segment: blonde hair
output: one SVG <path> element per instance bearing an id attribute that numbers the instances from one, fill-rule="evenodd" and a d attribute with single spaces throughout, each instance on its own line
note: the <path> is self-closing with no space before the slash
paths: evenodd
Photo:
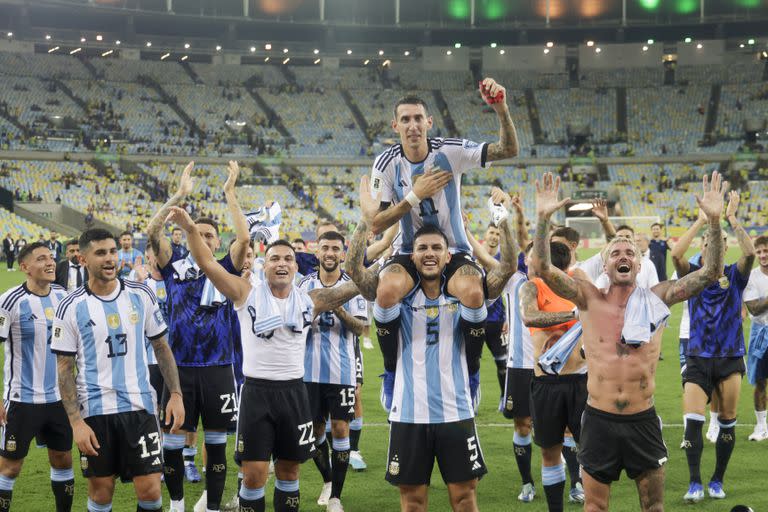
<path id="1" fill-rule="evenodd" d="M 601 251 L 601 258 L 604 264 L 605 263 L 612 249 L 616 244 L 621 243 L 626 243 L 630 245 L 634 251 L 636 255 L 640 253 L 637 246 L 633 239 L 621 236 L 614 236 L 608 243 Z"/>

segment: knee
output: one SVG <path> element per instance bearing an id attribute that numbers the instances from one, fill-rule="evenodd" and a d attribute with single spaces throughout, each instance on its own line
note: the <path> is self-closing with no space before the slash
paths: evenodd
<path id="1" fill-rule="evenodd" d="M 464 277 L 460 286 L 459 285 L 460 291 L 456 296 L 464 306 L 472 308 L 480 308 L 484 303 L 485 298 L 483 289 L 482 280 L 479 276 L 467 276 Z"/>
<path id="2" fill-rule="evenodd" d="M 608 512 L 608 501 L 600 501 L 593 499 L 587 498 L 584 508 L 584 512 Z"/>
<path id="3" fill-rule="evenodd" d="M 49 460 L 50 464 L 53 469 L 68 469 L 72 468 L 72 458 L 71 451 L 64 452 L 56 451 L 49 451 Z"/>
<path id="4" fill-rule="evenodd" d="M 4 476 L 4 477 L 13 479 L 17 478 L 20 473 L 23 462 L 23 460 L 14 460 L 3 458 L 0 461 L 0 475 Z"/>
<path id="5" fill-rule="evenodd" d="M 383 308 L 390 308 L 396 305 L 400 302 L 407 292 L 404 288 L 405 284 L 402 279 L 395 278 L 388 274 L 383 274 L 378 284 L 376 294 L 376 303 Z"/>
<path id="6" fill-rule="evenodd" d="M 282 480 L 290 481 L 294 481 L 299 479 L 299 464 L 293 461 L 278 460 L 275 464 L 275 475 L 277 479 Z"/>
<path id="7" fill-rule="evenodd" d="M 106 482 L 99 485 L 91 486 L 89 490 L 89 498 L 99 504 L 106 504 L 111 502 L 114 492 L 114 482 Z"/>
<path id="8" fill-rule="evenodd" d="M 336 421 L 332 423 L 332 437 L 335 439 L 341 439 L 349 436 L 349 423 L 344 421 Z"/>
<path id="9" fill-rule="evenodd" d="M 265 463 L 267 467 L 262 471 L 256 468 L 249 468 L 244 465 L 242 470 L 243 474 L 243 485 L 249 488 L 254 489 L 264 487 L 266 484 L 268 472 L 268 463 Z"/>
<path id="10" fill-rule="evenodd" d="M 161 485 L 159 479 L 153 479 L 153 481 L 151 482 L 136 488 L 136 496 L 139 501 L 145 501 L 150 502 L 155 501 L 161 498 Z"/>
<path id="11" fill-rule="evenodd" d="M 556 466 L 560 464 L 562 459 L 562 445 L 555 445 L 557 446 L 546 448 L 541 449 L 542 454 L 542 458 L 545 466 Z"/>
<path id="12" fill-rule="evenodd" d="M 421 494 L 408 494 L 403 497 L 402 502 L 402 512 L 425 512 L 427 507 L 427 503 L 426 496 L 422 496 Z"/>
<path id="13" fill-rule="evenodd" d="M 515 419 L 515 431 L 521 436 L 525 437 L 531 434 L 531 425 L 530 418 L 524 418 L 522 419 Z"/>

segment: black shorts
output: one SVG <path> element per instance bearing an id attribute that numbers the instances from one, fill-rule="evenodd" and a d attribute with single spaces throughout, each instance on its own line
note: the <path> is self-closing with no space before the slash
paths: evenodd
<path id="1" fill-rule="evenodd" d="M 164 381 L 162 374 L 157 364 L 153 364 L 148 366 L 149 370 L 150 384 L 155 391 L 158 407 L 158 411 L 162 410 L 161 409 L 163 395 Z"/>
<path id="2" fill-rule="evenodd" d="M 6 424 L 2 429 L 2 435 L 0 445 L 0 456 L 13 460 L 19 460 L 25 458 L 28 453 L 31 440 L 36 437 L 38 446 L 47 446 L 50 450 L 63 451 L 68 451 L 72 449 L 73 436 L 69 421 L 61 401 L 45 404 L 31 404 L 13 401 L 8 401 L 6 405 Z"/>
<path id="3" fill-rule="evenodd" d="M 446 284 L 460 268 L 465 265 L 471 265 L 478 271 L 481 276 L 485 275 L 482 269 L 475 261 L 470 254 L 463 252 L 458 252 L 452 255 L 443 272 Z M 397 254 L 388 258 L 384 263 L 381 269 L 382 272 L 386 267 L 394 264 L 398 264 L 402 266 L 412 279 L 416 286 L 419 282 L 419 276 L 410 254 Z"/>
<path id="4" fill-rule="evenodd" d="M 532 418 L 534 430 L 534 442 L 539 446 L 547 448 L 562 444 L 566 427 L 572 432 L 575 442 L 579 442 L 581 419 L 587 400 L 587 374 L 570 374 L 559 376 L 534 376 L 531 383 L 531 389 Z"/>
<path id="5" fill-rule="evenodd" d="M 354 419 L 355 395 L 355 386 L 348 386 L 342 385 L 305 382 L 306 386 L 311 414 L 314 422 L 325 422 L 329 416 L 333 420 L 341 420 L 349 422 Z"/>
<path id="6" fill-rule="evenodd" d="M 657 415 L 653 407 L 643 412 L 630 415 L 620 415 L 608 413 L 586 405 L 582 420 L 581 437 L 579 444 L 578 460 L 584 471 L 600 482 L 606 484 L 619 480 L 621 471 L 625 470 L 629 479 L 635 479 L 647 471 L 659 468 L 668 460 L 668 452 L 663 440 L 661 420 Z"/>
<path id="7" fill-rule="evenodd" d="M 486 329 L 486 343 L 493 356 L 496 361 L 506 361 L 507 357 L 507 347 L 506 338 L 502 334 L 503 322 L 487 322 Z"/>
<path id="8" fill-rule="evenodd" d="M 179 367 L 178 371 L 185 413 L 185 421 L 181 428 L 187 431 L 195 431 L 201 418 L 203 430 L 224 430 L 233 428 L 237 420 L 238 402 L 234 373 L 231 365 L 204 367 Z M 170 397 L 168 387 L 164 388 L 160 419 L 164 423 L 164 411 Z"/>
<path id="9" fill-rule="evenodd" d="M 160 426 L 157 417 L 144 410 L 87 417 L 84 421 L 93 431 L 99 443 L 98 455 L 92 456 L 80 455 L 81 469 L 84 477 L 104 477 L 118 475 L 123 482 L 130 482 L 134 477 L 163 472 L 163 459 Z"/>
<path id="10" fill-rule="evenodd" d="M 475 425 L 473 418 L 462 421 L 438 424 L 414 424 L 395 422 L 390 423 L 390 436 L 387 465 L 386 480 L 394 485 L 429 485 L 435 458 L 445 483 L 458 483 L 481 478 L 487 471 Z"/>
<path id="11" fill-rule="evenodd" d="M 531 382 L 534 376 L 534 369 L 511 368 L 507 368 L 504 398 L 502 405 L 502 412 L 505 418 L 510 419 L 531 417 L 530 401 L 531 387 Z"/>
<path id="12" fill-rule="evenodd" d="M 354 345 L 355 353 L 355 363 L 356 385 L 362 386 L 364 381 L 363 370 L 363 358 L 360 346 L 360 338 L 356 336 Z"/>
<path id="13" fill-rule="evenodd" d="M 735 373 L 739 373 L 743 376 L 746 370 L 743 357 L 704 358 L 695 356 L 687 356 L 683 380 L 684 384 L 690 382 L 697 385 L 702 388 L 708 397 L 710 397 L 717 384 Z"/>
<path id="14" fill-rule="evenodd" d="M 285 381 L 271 381 L 259 379 L 246 378 L 241 390 L 240 406 L 236 437 L 236 461 L 267 461 L 272 458 L 303 462 L 314 456 L 315 442 L 313 423 L 305 383 L 300 379 Z"/>

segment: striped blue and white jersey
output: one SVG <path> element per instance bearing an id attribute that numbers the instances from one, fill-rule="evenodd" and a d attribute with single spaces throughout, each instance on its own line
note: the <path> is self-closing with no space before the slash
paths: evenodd
<path id="1" fill-rule="evenodd" d="M 158 302 L 158 305 L 163 315 L 163 318 L 167 325 L 168 320 L 167 307 L 167 293 L 164 280 L 156 280 L 150 276 L 149 276 L 144 283 L 155 295 Z M 157 362 L 151 342 L 148 337 L 146 341 L 147 355 L 148 359 L 147 364 L 152 365 L 157 364 Z"/>
<path id="2" fill-rule="evenodd" d="M 464 339 L 459 326 L 460 317 L 458 300 L 441 294 L 437 299 L 427 299 L 421 288 L 417 289 L 401 301 L 400 312 L 400 325 L 397 363 L 393 397 L 389 420 L 395 422 L 425 424 L 441 424 L 473 418 L 474 414 L 470 394 Z"/>
<path id="3" fill-rule="evenodd" d="M 119 280 L 115 291 L 107 297 L 96 296 L 87 286 L 81 287 L 64 299 L 59 305 L 53 327 L 51 350 L 56 353 L 76 356 L 78 399 L 81 415 L 85 417 L 141 410 L 156 414 L 153 389 L 150 385 L 146 346 L 146 338 L 155 339 L 167 333 L 166 324 L 154 293 L 145 285 L 130 281 Z"/>
<path id="4" fill-rule="evenodd" d="M 317 383 L 350 386 L 356 386 L 355 345 L 356 337 L 354 333 L 347 329 L 332 311 L 328 311 L 316 316 L 308 333 L 304 360 L 305 370 L 304 381 Z M 367 303 L 363 297 L 359 295 L 349 300 L 343 307 L 351 316 L 368 320 Z M 303 278 L 298 288 L 308 293 L 314 289 L 324 287 L 317 271 Z M 342 271 L 341 278 L 331 287 L 337 287 L 351 280 L 348 274 Z"/>
<path id="5" fill-rule="evenodd" d="M 521 313 L 520 294 L 521 288 L 529 280 L 524 272 L 517 271 L 509 280 L 505 286 L 504 295 L 508 325 L 508 347 L 507 368 L 528 369 L 534 369 L 534 353 L 532 337 L 528 328 L 524 325 Z"/>
<path id="6" fill-rule="evenodd" d="M 27 288 L 26 283 L 7 290 L 0 298 L 0 341 L 4 342 L 4 381 L 3 400 L 34 404 L 52 403 L 60 400 L 57 378 L 57 368 L 56 357 L 49 348 L 54 317 L 57 306 L 67 295 L 66 289 L 53 283 L 47 296 L 40 296 L 33 293 Z"/>
<path id="7" fill-rule="evenodd" d="M 450 253 L 460 252 L 473 253 L 466 235 L 461 214 L 460 188 L 462 175 L 469 170 L 486 166 L 487 143 L 479 144 L 468 140 L 455 138 L 429 138 L 428 142 L 429 152 L 424 161 L 416 163 L 410 162 L 406 157 L 401 144 L 395 144 L 375 159 L 372 171 L 371 184 L 373 194 L 381 192 L 380 201 L 387 203 L 400 203 L 412 189 L 414 183 L 429 169 L 434 166 L 453 173 L 453 178 L 447 186 L 430 198 L 425 198 L 414 208 L 400 220 L 400 233 L 393 244 L 395 254 L 411 254 L 413 250 L 414 233 L 424 225 L 436 225 L 447 236 Z"/>

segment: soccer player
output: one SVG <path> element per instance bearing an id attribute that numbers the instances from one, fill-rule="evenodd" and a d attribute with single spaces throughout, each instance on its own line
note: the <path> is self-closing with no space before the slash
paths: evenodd
<path id="1" fill-rule="evenodd" d="M 355 417 L 355 397 L 356 380 L 355 347 L 356 339 L 368 329 L 367 304 L 364 298 L 357 296 L 335 310 L 323 313 L 314 319 L 308 336 L 304 362 L 305 370 L 304 381 L 306 385 L 313 417 L 317 451 L 313 457 L 324 481 L 324 485 L 317 505 L 326 506 L 329 511 L 342 511 L 340 499 L 349 463 L 350 445 L 350 423 Z M 319 270 L 305 277 L 297 287 L 307 293 L 314 289 L 338 287 L 349 281 L 349 276 L 340 269 L 345 256 L 345 238 L 337 232 L 331 231 L 320 234 L 316 255 L 319 262 Z M 330 415 L 332 434 L 332 461 L 329 461 L 329 451 L 325 433 L 326 419 Z"/>
<path id="2" fill-rule="evenodd" d="M 25 246 L 19 254 L 19 268 L 26 276 L 25 282 L 6 291 L 0 298 L 0 342 L 4 343 L 5 364 L 3 402 L 0 406 L 0 423 L 3 427 L 0 443 L 0 512 L 11 510 L 13 486 L 20 472 L 33 437 L 47 445 L 49 462 L 51 467 L 50 476 L 57 512 L 71 511 L 74 492 L 74 477 L 71 452 L 72 432 L 62 404 L 57 384 L 56 357 L 48 347 L 56 307 L 66 295 L 66 289 L 53 283 L 56 263 L 50 250 L 45 243 L 36 242 Z"/>
<path id="3" fill-rule="evenodd" d="M 390 439 L 386 480 L 400 488 L 401 509 L 415 512 L 427 509 L 429 484 L 435 459 L 447 486 L 452 510 L 477 511 L 476 492 L 478 478 L 487 472 L 474 423 L 474 413 L 469 386 L 469 374 L 464 346 L 466 342 L 459 328 L 460 316 L 458 299 L 445 292 L 442 286 L 444 269 L 452 257 L 449 251 L 449 241 L 436 225 L 425 225 L 413 234 L 413 253 L 411 257 L 417 273 L 418 284 L 387 321 L 403 322 L 398 331 L 397 359 L 393 398 L 390 410 Z M 377 214 L 380 198 L 371 196 L 369 179 L 364 175 L 360 188 L 362 217 L 350 243 L 347 270 L 359 288 L 374 286 L 378 274 L 363 267 L 363 255 L 367 236 Z M 500 222 L 502 256 L 498 266 L 489 273 L 488 282 L 494 286 L 504 286 L 516 270 L 518 250 L 509 227 L 509 218 Z"/>
<path id="4" fill-rule="evenodd" d="M 65 247 L 65 259 L 56 264 L 56 283 L 64 288 L 69 292 L 81 286 L 88 280 L 86 269 L 82 265 L 79 258 L 79 242 L 76 238 L 66 242 Z"/>
<path id="5" fill-rule="evenodd" d="M 118 253 L 118 265 L 119 277 L 125 278 L 136 265 L 141 265 L 143 262 L 143 256 L 140 250 L 133 247 L 133 234 L 128 231 L 124 231 L 119 235 L 120 249 Z"/>
<path id="6" fill-rule="evenodd" d="M 739 193 L 731 191 L 725 215 L 737 238 L 742 255 L 735 264 L 718 266 L 719 281 L 689 300 L 690 334 L 686 355 L 686 367 L 684 375 L 683 407 L 685 415 L 685 446 L 689 469 L 689 488 L 683 500 L 696 503 L 705 497 L 700 472 L 700 465 L 703 448 L 702 430 L 707 404 L 713 394 L 718 398 L 718 418 L 719 432 L 716 442 L 716 466 L 708 485 L 708 493 L 711 498 L 721 499 L 726 497 L 723 487 L 723 478 L 735 444 L 736 415 L 742 377 L 745 372 L 744 356 L 745 351 L 741 311 L 743 295 L 755 257 L 754 245 L 736 216 L 739 203 Z M 702 267 L 688 261 L 684 255 L 702 222 L 698 220 L 678 241 L 671 254 L 678 276 L 684 276 Z M 713 243 L 709 231 L 702 241 L 702 264 L 707 265 L 707 246 Z M 709 212 L 703 211 L 709 221 Z M 719 244 L 724 245 L 721 234 Z"/>
<path id="7" fill-rule="evenodd" d="M 583 331 L 582 338 L 588 369 L 587 385 L 589 398 L 582 420 L 579 453 L 586 498 L 585 511 L 608 511 L 611 482 L 619 479 L 622 469 L 636 482 L 643 512 L 663 510 L 664 466 L 668 456 L 661 432 L 661 423 L 653 407 L 656 369 L 663 328 L 669 315 L 669 306 L 695 296 L 716 280 L 722 268 L 724 253 L 719 217 L 723 207 L 720 175 L 714 171 L 710 185 L 705 175 L 702 196 L 696 200 L 709 219 L 708 244 L 704 251 L 704 266 L 676 281 L 666 281 L 649 290 L 635 284 L 639 268 L 638 251 L 632 239 L 616 236 L 602 251 L 609 280 L 609 289 L 598 289 L 586 279 L 572 277 L 553 267 L 550 261 L 549 235 L 551 215 L 571 199 L 558 199 L 559 180 L 546 172 L 542 182 L 536 182 L 536 201 L 537 221 L 532 262 L 536 274 L 560 296 L 576 304 Z"/>
<path id="8" fill-rule="evenodd" d="M 754 394 L 754 404 L 757 423 L 748 440 L 761 441 L 768 439 L 768 426 L 766 422 L 766 379 L 768 379 L 768 358 L 765 353 L 768 348 L 768 236 L 762 235 L 754 240 L 755 251 L 758 264 L 758 268 L 753 269 L 743 296 L 744 302 L 751 316 L 751 326 L 747 366 L 747 373 L 750 383 L 755 387 Z"/>
<path id="9" fill-rule="evenodd" d="M 649 242 L 649 256 L 657 272 L 659 282 L 667 280 L 667 253 L 675 246 L 670 240 L 661 238 L 663 225 L 659 223 L 655 223 L 651 225 L 651 239 Z"/>
<path id="10" fill-rule="evenodd" d="M 47 242 L 47 246 L 51 251 L 53 255 L 55 261 L 58 262 L 61 257 L 63 253 L 63 247 L 61 241 L 58 240 L 58 233 L 54 231 L 51 231 L 49 240 Z"/>
<path id="11" fill-rule="evenodd" d="M 183 243 L 183 232 L 179 227 L 174 227 L 171 232 L 171 248 L 173 253 L 175 257 L 179 258 L 183 258 L 187 256 L 188 251 L 186 247 Z"/>
<path id="12" fill-rule="evenodd" d="M 234 275 L 207 250 L 202 236 L 205 231 L 195 224 L 183 209 L 172 206 L 170 218 L 186 231 L 191 254 L 213 284 L 235 307 L 241 328 L 245 382 L 241 392 L 236 441 L 236 456 L 242 465 L 243 480 L 239 495 L 241 510 L 265 511 L 264 496 L 270 458 L 276 458 L 274 504 L 276 512 L 298 511 L 299 507 L 299 465 L 313 455 L 315 441 L 312 415 L 304 382 L 307 335 L 314 316 L 338 309 L 360 292 L 350 280 L 332 288 L 316 288 L 307 294 L 294 285 L 297 268 L 294 248 L 286 241 L 280 240 L 269 245 L 265 252 L 264 272 L 266 280 L 254 286 L 246 279 Z"/>
<path id="13" fill-rule="evenodd" d="M 194 165 L 191 161 L 181 173 L 178 189 L 153 217 L 148 227 L 148 237 L 168 292 L 169 340 L 178 366 L 187 415 L 180 434 L 165 435 L 163 439 L 164 450 L 165 480 L 171 500 L 171 509 L 180 511 L 184 509 L 184 469 L 183 451 L 186 433 L 195 430 L 202 418 L 207 455 L 206 472 L 206 489 L 196 505 L 196 512 L 219 509 L 226 479 L 226 432 L 236 418 L 237 402 L 233 360 L 235 336 L 233 330 L 235 312 L 231 303 L 206 277 L 192 254 L 180 259 L 172 251 L 168 239 L 161 233 L 171 206 L 180 204 L 193 188 L 191 173 Z M 224 193 L 235 230 L 236 240 L 230 247 L 229 252 L 219 261 L 232 273 L 238 275 L 243 267 L 250 241 L 247 223 L 237 200 L 235 185 L 239 172 L 237 162 L 230 161 L 228 179 L 224 185 Z M 196 220 L 197 230 L 201 232 L 212 255 L 220 246 L 218 224 L 210 218 L 201 218 Z M 164 393 L 164 403 L 169 396 Z"/>
<path id="14" fill-rule="evenodd" d="M 160 511 L 162 507 L 160 474 L 162 470 L 161 442 L 155 402 L 149 376 L 145 338 L 149 338 L 170 396 L 163 416 L 174 433 L 184 421 L 184 411 L 176 365 L 165 336 L 167 329 L 154 294 L 143 284 L 118 279 L 117 248 L 113 234 L 101 229 L 90 229 L 80 236 L 81 259 L 89 272 L 89 281 L 58 304 L 50 349 L 57 355 L 59 389 L 80 455 L 82 474 L 88 480 L 88 512 L 110 512 L 116 475 L 125 482 L 132 481 L 138 501 L 137 511 Z"/>
<path id="15" fill-rule="evenodd" d="M 490 77 L 480 83 L 481 96 L 497 114 L 500 126 L 499 142 L 482 144 L 462 139 L 427 138 L 433 122 L 423 99 L 408 95 L 396 103 L 391 127 L 400 136 L 400 143 L 394 145 L 375 159 L 371 177 L 372 193 L 380 193 L 381 205 L 372 227 L 374 233 L 382 232 L 394 223 L 400 222 L 400 236 L 394 243 L 394 255 L 384 263 L 375 296 L 374 317 L 376 321 L 379 343 L 384 357 L 385 379 L 385 393 L 391 394 L 396 355 L 398 319 L 386 321 L 399 310 L 401 299 L 410 292 L 418 281 L 418 276 L 410 257 L 413 251 L 414 232 L 424 225 L 437 226 L 449 239 L 449 251 L 453 256 L 445 268 L 446 291 L 460 302 L 461 327 L 465 338 L 474 397 L 479 384 L 479 362 L 485 335 L 487 312 L 485 304 L 482 270 L 473 260 L 461 217 L 460 184 L 462 175 L 473 168 L 484 167 L 490 162 L 516 156 L 519 150 L 515 127 L 508 109 L 505 88 Z M 364 296 L 371 300 L 374 294 L 361 289 Z M 488 294 L 491 299 L 498 297 Z"/>

